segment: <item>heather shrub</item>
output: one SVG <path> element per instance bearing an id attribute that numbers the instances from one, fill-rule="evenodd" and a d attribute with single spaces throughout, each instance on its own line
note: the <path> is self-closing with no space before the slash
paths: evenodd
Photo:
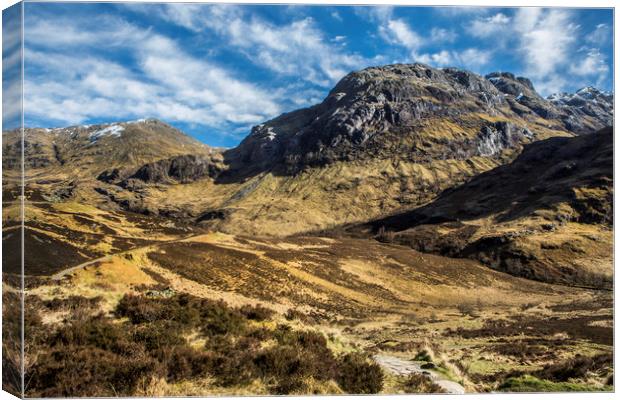
<path id="1" fill-rule="evenodd" d="M 105 350 L 123 354 L 128 352 L 131 345 L 128 340 L 128 333 L 121 325 L 112 323 L 109 319 L 100 316 L 96 316 L 91 318 L 76 320 L 57 329 L 49 338 L 49 345 L 61 347 L 71 345 L 78 346 L 90 346 Z"/>
<path id="2" fill-rule="evenodd" d="M 166 347 L 159 350 L 156 356 L 161 363 L 165 366 L 167 371 L 166 378 L 169 382 L 176 382 L 204 376 L 212 367 L 212 357 L 205 352 L 197 350 L 188 346 L 182 345 L 178 346 Z"/>
<path id="3" fill-rule="evenodd" d="M 167 298 L 130 295 L 124 295 L 113 314 L 123 320 L 80 312 L 79 304 L 86 306 L 82 298 L 77 297 L 38 306 L 51 308 L 68 309 L 72 313 L 68 323 L 60 324 L 51 333 L 41 329 L 46 339 L 38 341 L 37 357 L 33 366 L 27 370 L 28 389 L 27 395 L 31 397 L 112 396 L 130 396 L 145 392 L 150 385 L 163 380 L 169 383 L 188 381 L 209 376 L 213 377 L 217 386 L 226 387 L 246 385 L 257 379 L 262 379 L 275 394 L 304 393 L 316 385 L 337 381 L 343 389 L 352 393 L 374 393 L 381 389 L 382 375 L 380 369 L 361 356 L 350 355 L 340 359 L 335 358 L 324 335 L 313 331 L 296 331 L 287 325 L 279 325 L 274 329 L 249 323 L 248 320 L 261 321 L 269 319 L 274 312 L 262 306 L 231 308 L 221 301 L 212 301 L 185 295 L 175 295 Z M 205 343 L 203 348 L 192 348 L 185 337 L 189 334 L 201 336 Z M 40 327 L 41 322 L 32 320 L 27 325 Z"/>
<path id="4" fill-rule="evenodd" d="M 411 374 L 405 378 L 401 385 L 401 389 L 406 393 L 444 393 L 443 388 L 431 380 L 428 376 L 421 374 Z"/>
<path id="5" fill-rule="evenodd" d="M 374 394 L 380 392 L 383 387 L 383 383 L 384 375 L 379 365 L 358 354 L 353 353 L 345 355 L 338 360 L 336 379 L 341 388 L 347 393 L 356 394 Z"/>
<path id="6" fill-rule="evenodd" d="M 200 310 L 200 314 L 202 319 L 202 329 L 203 333 L 210 336 L 214 335 L 231 334 L 242 334 L 247 327 L 247 322 L 243 315 L 238 311 L 230 308 L 223 302 L 211 302 L 211 304 L 203 304 Z"/>
<path id="7" fill-rule="evenodd" d="M 159 298 L 152 298 L 141 296 L 126 294 L 119 302 L 116 309 L 116 314 L 121 317 L 127 317 L 134 324 L 146 323 L 160 320 L 173 321 L 184 327 L 192 327 L 199 323 L 200 317 L 199 311 L 192 302 L 192 298 L 186 295 L 178 295 L 169 299 Z"/>
<path id="8" fill-rule="evenodd" d="M 257 321 L 263 321 L 267 320 L 273 316 L 274 311 L 268 308 L 259 305 L 253 306 L 246 305 L 239 309 L 240 313 L 247 319 Z"/>
<path id="9" fill-rule="evenodd" d="M 210 340 L 207 347 L 210 351 L 211 357 L 210 372 L 216 379 L 217 384 L 225 387 L 237 385 L 247 384 L 258 376 L 258 370 L 254 360 L 256 351 L 259 345 L 257 341 L 242 339 L 235 341 L 228 337 L 224 336 L 219 336 Z"/>
<path id="10" fill-rule="evenodd" d="M 151 351 L 178 345 L 185 344 L 185 339 L 179 336 L 179 327 L 175 322 L 169 321 L 159 321 L 141 325 L 136 327 L 133 336 L 133 340 L 145 346 L 146 350 Z"/>
<path id="11" fill-rule="evenodd" d="M 20 341 L 22 332 L 21 327 L 21 318 L 20 299 L 18 294 L 7 291 L 3 291 L 2 296 L 2 364 L 2 389 L 19 397 L 21 390 L 21 360 L 22 346 Z M 41 321 L 35 321 L 36 324 Z"/>
<path id="12" fill-rule="evenodd" d="M 109 351 L 91 347 L 79 346 L 65 346 L 41 355 L 38 361 L 29 372 L 27 378 L 29 396 L 38 397 L 61 397 L 120 396 L 129 396 L 133 394 L 140 384 L 144 384 L 149 380 L 161 373 L 160 365 L 153 359 L 145 355 L 134 357 L 128 357 L 120 356 Z"/>
<path id="13" fill-rule="evenodd" d="M 44 301 L 43 305 L 50 310 L 55 311 L 63 310 L 63 309 L 72 311 L 82 309 L 93 309 L 97 307 L 102 300 L 102 296 L 98 296 L 93 298 L 89 298 L 82 296 L 72 295 L 66 298 L 53 298 L 53 299 Z"/>
<path id="14" fill-rule="evenodd" d="M 303 312 L 290 308 L 292 309 L 288 309 L 284 316 L 286 320 L 290 321 L 295 320 L 306 321 L 307 316 Z"/>
<path id="15" fill-rule="evenodd" d="M 422 351 L 418 352 L 414 358 L 415 361 L 423 361 L 429 363 L 427 362 L 432 362 L 432 358 L 428 351 L 426 350 L 420 350 Z"/>
<path id="16" fill-rule="evenodd" d="M 589 372 L 596 372 L 605 369 L 611 369 L 613 362 L 613 355 L 610 353 L 602 353 L 594 356 L 587 356 L 577 355 L 576 357 L 553 364 L 549 364 L 539 371 L 535 372 L 536 377 L 557 382 L 564 382 L 570 379 L 581 378 L 585 378 Z"/>

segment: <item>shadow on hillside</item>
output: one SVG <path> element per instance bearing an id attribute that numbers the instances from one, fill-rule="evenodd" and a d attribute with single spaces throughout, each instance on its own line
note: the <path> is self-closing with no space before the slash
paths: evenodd
<path id="1" fill-rule="evenodd" d="M 596 133 L 577 137 L 556 137 L 532 143 L 526 146 L 521 154 L 511 163 L 481 174 L 458 187 L 445 190 L 436 200 L 429 204 L 410 211 L 395 214 L 359 225 L 344 227 L 345 231 L 355 234 L 370 230 L 374 234 L 381 229 L 396 232 L 422 225 L 483 218 L 496 215 L 496 222 L 511 221 L 539 209 L 549 209 L 562 202 L 567 202 L 579 211 L 585 222 L 612 223 L 611 198 L 589 198 L 585 203 L 577 201 L 573 188 L 579 187 L 609 189 L 613 184 L 613 127 L 608 127 Z M 612 191 L 604 190 L 610 197 Z"/>

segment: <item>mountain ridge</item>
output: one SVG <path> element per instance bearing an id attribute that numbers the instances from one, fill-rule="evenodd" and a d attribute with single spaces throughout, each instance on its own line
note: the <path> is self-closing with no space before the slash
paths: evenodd
<path id="1" fill-rule="evenodd" d="M 450 256 L 476 259 L 495 269 L 532 279 L 597 287 L 611 287 L 611 269 L 600 269 L 599 264 L 611 263 L 611 233 L 613 226 L 613 129 L 606 128 L 598 132 L 585 136 L 549 138 L 529 144 L 514 161 L 483 173 L 460 185 L 446 190 L 430 203 L 417 208 L 347 228 L 353 234 L 374 234 L 379 240 L 399 243 L 421 251 Z"/>
<path id="2" fill-rule="evenodd" d="M 530 81 L 509 73 L 493 73 L 485 76 L 453 68 L 436 69 L 422 64 L 396 64 L 353 72 L 344 77 L 318 105 L 286 113 L 253 128 L 251 133 L 234 149 L 216 149 L 202 144 L 169 125 L 155 119 L 51 129 L 26 129 L 27 172 L 38 177 L 32 184 L 48 198 L 75 199 L 113 210 L 118 209 L 151 215 L 161 215 L 234 233 L 241 231 L 265 235 L 286 235 L 324 229 L 333 225 L 365 221 L 397 210 L 417 207 L 431 201 L 444 190 L 461 184 L 482 173 L 514 160 L 526 144 L 550 137 L 584 134 L 607 121 L 610 108 L 592 107 L 586 111 L 600 116 L 579 117 L 584 111 L 573 111 L 572 117 L 588 123 L 567 125 L 569 109 L 584 107 L 583 103 L 569 103 L 558 106 L 538 95 Z M 15 138 L 3 144 L 5 166 L 15 166 Z M 584 101 L 611 101 L 594 95 Z"/>

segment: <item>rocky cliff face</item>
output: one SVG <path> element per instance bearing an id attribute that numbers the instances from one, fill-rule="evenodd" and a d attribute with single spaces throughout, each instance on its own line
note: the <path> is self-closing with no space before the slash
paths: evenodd
<path id="1" fill-rule="evenodd" d="M 222 155 L 220 154 L 198 156 L 189 154 L 189 155 L 178 156 L 146 164 L 139 168 L 129 179 L 136 179 L 148 183 L 169 183 L 173 182 L 182 183 L 189 183 L 206 177 L 215 178 L 224 168 Z"/>
<path id="2" fill-rule="evenodd" d="M 591 128 L 587 125 L 589 124 L 593 127 L 611 126 L 613 123 L 613 93 L 602 91 L 592 87 L 585 87 L 572 94 L 564 93 L 551 95 L 547 99 L 564 113 L 563 121 L 568 129 L 579 133 L 583 132 L 588 133 Z"/>
<path id="3" fill-rule="evenodd" d="M 309 167 L 326 165 L 337 161 L 373 158 L 423 156 L 432 153 L 449 158 L 475 154 L 494 157 L 503 150 L 550 134 L 549 130 L 557 132 L 588 133 L 607 125 L 611 117 L 610 108 L 605 106 L 560 105 L 541 97 L 528 79 L 508 73 L 494 73 L 483 77 L 467 71 L 451 68 L 437 69 L 421 64 L 410 64 L 368 68 L 348 75 L 339 82 L 322 103 L 309 108 L 288 113 L 253 128 L 251 133 L 237 148 L 227 152 L 226 157 L 233 170 L 248 169 L 294 172 Z M 429 125 L 434 125 L 437 134 L 428 136 Z M 490 132 L 500 132 L 500 138 Z"/>
<path id="4" fill-rule="evenodd" d="M 536 92 L 530 80 L 523 77 L 517 77 L 510 73 L 496 73 L 487 74 L 486 78 L 494 84 L 498 90 L 505 94 L 506 100 L 512 111 L 522 116 L 529 115 L 535 115 L 547 120 L 551 123 L 560 123 L 566 130 L 576 134 L 585 134 L 592 133 L 612 124 L 613 116 L 613 97 L 611 93 L 603 92 L 591 87 L 583 88 L 573 94 L 562 93 L 552 95 L 545 99 Z"/>
<path id="5" fill-rule="evenodd" d="M 238 147 L 226 155 L 237 168 L 247 164 L 263 167 L 284 166 L 290 171 L 309 166 L 325 165 L 334 161 L 386 156 L 394 150 L 405 152 L 412 150 L 412 143 L 406 139 L 413 139 L 412 130 L 420 128 L 420 120 L 434 118 L 458 118 L 460 114 L 475 112 L 497 113 L 496 108 L 504 103 L 503 96 L 490 82 L 479 76 L 469 72 L 452 69 L 439 70 L 420 64 L 371 68 L 349 74 L 338 83 L 321 104 L 305 109 L 286 114 L 253 128 L 252 132 Z M 402 145 L 394 149 L 394 140 L 402 141 Z M 389 137 L 395 135 L 400 138 Z"/>

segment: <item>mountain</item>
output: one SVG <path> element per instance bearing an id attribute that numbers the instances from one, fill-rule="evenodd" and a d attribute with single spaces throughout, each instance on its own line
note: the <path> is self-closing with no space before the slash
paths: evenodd
<path id="1" fill-rule="evenodd" d="M 26 371 L 29 395 L 118 395 L 118 371 L 133 371 L 121 394 L 144 395 L 285 394 L 360 392 L 345 385 L 343 380 L 365 385 L 369 378 L 385 383 L 383 393 L 441 390 L 480 392 L 504 390 L 613 390 L 613 132 L 612 128 L 596 129 L 612 121 L 611 95 L 588 88 L 571 95 L 540 97 L 528 79 L 501 72 L 484 77 L 466 71 L 413 64 L 370 68 L 346 75 L 319 105 L 287 113 L 255 127 L 237 148 L 225 150 L 203 145 L 164 122 L 153 119 L 51 129 L 25 128 L 26 181 L 21 177 L 21 131 L 3 132 L 3 281 L 8 321 L 20 321 L 20 292 L 28 315 L 25 336 L 29 359 Z M 18 372 L 22 353 L 10 340 L 3 347 L 3 365 Z M 20 323 L 6 331 L 19 337 Z M 85 378 L 74 384 L 82 369 Z"/>
<path id="2" fill-rule="evenodd" d="M 600 127 L 600 122 L 605 126 L 611 126 L 613 123 L 613 94 L 609 92 L 599 90 L 591 86 L 583 88 L 572 94 L 564 93 L 551 95 L 547 99 L 566 114 L 565 121 L 567 128 L 574 131 L 584 130 L 588 131 L 588 128 L 583 126 L 589 123 L 594 127 Z"/>
<path id="3" fill-rule="evenodd" d="M 101 124 L 73 126 L 62 128 L 25 128 L 24 133 L 24 142 L 25 172 L 29 182 L 26 193 L 33 193 L 33 199 L 48 198 L 72 198 L 99 205 L 104 203 L 93 190 L 104 182 L 121 182 L 131 177 L 140 169 L 151 163 L 159 162 L 163 159 L 186 156 L 195 159 L 207 160 L 214 165 L 222 162 L 221 151 L 205 145 L 164 122 L 154 119 Z M 20 146 L 21 136 L 19 130 L 3 132 L 3 167 L 9 175 L 11 171 L 19 172 L 20 167 Z"/>
<path id="4" fill-rule="evenodd" d="M 540 117 L 549 121 L 559 121 L 565 129 L 576 134 L 585 134 L 594 132 L 607 126 L 611 126 L 613 122 L 613 95 L 607 92 L 603 92 L 591 87 L 584 88 L 571 95 L 565 93 L 552 95 L 545 99 L 536 92 L 530 80 L 523 77 L 516 77 L 512 74 L 505 72 L 501 73 L 496 72 L 487 75 L 486 78 L 494 84 L 505 96 L 507 102 L 512 110 L 521 116 Z"/>
<path id="5" fill-rule="evenodd" d="M 529 80 L 506 73 L 493 73 L 486 77 L 454 68 L 437 69 L 421 64 L 397 64 L 354 71 L 343 78 L 320 104 L 285 114 L 252 128 L 251 133 L 235 148 L 223 151 L 203 145 L 161 121 L 151 120 L 51 129 L 26 129 L 27 170 L 38 177 L 29 184 L 32 192 L 46 197 L 79 200 L 110 210 L 121 210 L 163 217 L 233 233 L 283 235 L 320 230 L 342 224 L 361 222 L 403 209 L 412 209 L 432 201 L 442 191 L 461 184 L 482 173 L 512 161 L 528 143 L 552 137 L 586 134 L 609 122 L 611 109 L 599 104 L 610 96 L 581 96 L 586 105 L 569 101 L 564 105 L 540 97 Z M 3 149 L 5 166 L 15 168 L 16 133 L 8 132 Z M 597 110 L 579 119 L 580 124 L 568 124 L 569 112 L 575 115 Z"/>
<path id="6" fill-rule="evenodd" d="M 511 74 L 492 74 L 486 78 L 467 71 L 451 68 L 437 69 L 421 64 L 403 65 L 399 64 L 367 69 L 347 75 L 330 92 L 323 102 L 315 106 L 285 114 L 253 128 L 251 134 L 236 148 L 228 152 L 227 156 L 234 170 L 271 170 L 277 173 L 293 173 L 308 167 L 324 166 L 339 161 L 392 158 L 397 157 L 416 161 L 431 158 L 467 158 L 477 155 L 497 155 L 507 148 L 515 148 L 520 143 L 568 131 L 556 112 L 549 112 L 540 121 L 541 107 L 555 110 L 555 106 L 538 95 L 529 81 L 522 78 L 517 79 Z M 524 93 L 519 97 L 518 89 L 506 83 L 509 75 Z"/>
<path id="7" fill-rule="evenodd" d="M 90 125 L 73 126 L 62 128 L 28 128 L 24 130 L 25 170 L 30 171 L 49 169 L 70 170 L 77 176 L 86 178 L 96 176 L 107 169 L 116 168 L 127 170 L 154 161 L 176 155 L 191 154 L 211 154 L 217 151 L 201 143 L 169 125 L 156 119 L 146 119 L 135 121 Z M 17 168 L 16 153 L 19 148 L 20 132 L 16 130 L 3 133 L 3 168 Z"/>
<path id="8" fill-rule="evenodd" d="M 474 258 L 496 269 L 516 275 L 546 281 L 583 285 L 612 287 L 612 274 L 613 212 L 613 132 L 610 127 L 586 136 L 550 138 L 527 145 L 519 156 L 512 162 L 479 175 L 462 185 L 445 191 L 435 200 L 424 206 L 349 228 L 350 232 L 376 234 L 382 240 L 387 240 L 407 245 L 418 250 L 456 257 Z"/>

